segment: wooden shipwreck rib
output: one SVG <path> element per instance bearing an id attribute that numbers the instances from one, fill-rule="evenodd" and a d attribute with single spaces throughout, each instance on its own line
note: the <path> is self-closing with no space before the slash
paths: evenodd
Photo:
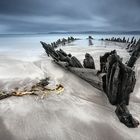
<path id="1" fill-rule="evenodd" d="M 104 91 L 103 86 L 103 81 L 102 83 L 103 79 L 102 79 L 104 75 L 105 74 L 99 74 L 98 76 L 97 72 L 98 74 L 98 70 L 96 70 L 85 68 L 87 69 L 83 68 L 69 67 L 67 62 L 59 62 L 55 60 L 54 62 L 56 63 L 65 69 L 66 69 L 73 73 L 79 77 L 86 81 L 96 88 L 102 91 Z"/>
<path id="2" fill-rule="evenodd" d="M 75 74 L 89 83 L 96 88 L 102 91 L 107 95 L 108 99 L 112 105 L 116 105 L 117 107 L 115 111 L 117 116 L 118 116 L 119 120 L 127 126 L 133 128 L 138 126 L 139 122 L 135 119 L 132 116 L 128 110 L 126 106 L 127 105 L 129 104 L 129 98 L 130 94 L 133 90 L 136 82 L 135 76 L 135 72 L 132 69 L 136 61 L 132 61 L 134 59 L 132 58 L 128 61 L 128 66 L 122 63 L 122 59 L 118 56 L 115 50 L 107 53 L 105 53 L 105 55 L 100 57 L 100 62 L 101 70 L 96 70 L 92 68 L 86 68 L 82 66 L 78 59 L 70 54 L 68 54 L 62 50 L 55 50 L 51 45 L 44 43 L 46 42 L 41 42 L 42 45 L 48 55 L 52 57 L 55 63 L 68 70 Z M 132 57 L 136 58 L 133 56 L 139 57 L 139 53 L 136 51 Z M 92 61 L 93 63 L 92 56 L 91 58 L 89 64 L 89 66 Z M 129 65 L 131 61 L 131 66 L 131 68 Z M 140 49 L 140 44 L 138 46 Z"/>

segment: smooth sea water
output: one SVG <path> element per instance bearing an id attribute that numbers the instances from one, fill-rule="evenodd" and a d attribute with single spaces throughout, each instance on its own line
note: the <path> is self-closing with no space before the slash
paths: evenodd
<path id="1" fill-rule="evenodd" d="M 43 42 L 50 43 L 55 41 L 58 39 L 66 38 L 70 36 L 72 36 L 76 38 L 82 39 L 82 40 L 74 42 L 73 45 L 84 46 L 88 46 L 88 42 L 87 37 L 88 39 L 88 34 L 50 34 L 33 34 L 31 35 L 0 35 L 0 56 L 5 55 L 9 57 L 13 57 L 17 59 L 29 61 L 33 61 L 39 58 L 44 52 L 40 43 L 40 41 L 45 41 Z M 96 35 L 91 34 L 91 36 L 95 39 L 93 42 L 94 45 L 99 45 L 97 46 L 104 45 L 106 46 L 105 42 L 99 41 L 99 39 L 104 38 L 119 37 L 123 38 L 124 36 L 127 38 L 132 38 L 133 36 L 137 39 L 139 39 L 140 37 L 139 35 L 107 35 L 109 34 L 105 35 L 95 34 Z"/>

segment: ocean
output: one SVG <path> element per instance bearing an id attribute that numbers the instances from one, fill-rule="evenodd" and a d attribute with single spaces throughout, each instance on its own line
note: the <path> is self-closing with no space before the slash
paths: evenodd
<path id="1" fill-rule="evenodd" d="M 77 35 L 71 34 L 66 35 L 64 34 L 42 34 L 36 35 L 31 34 L 33 35 L 0 35 L 0 55 L 6 55 L 10 57 L 14 57 L 17 59 L 28 61 L 32 61 L 37 60 L 44 51 L 41 46 L 40 41 L 45 41 L 43 42 L 49 43 L 53 42 L 60 38 L 60 39 L 69 37 L 70 36 L 71 36 L 82 39 L 84 41 L 78 41 L 73 45 L 86 46 L 84 47 L 88 46 L 88 40 L 85 39 L 89 37 L 88 36 L 87 34 L 75 34 Z M 123 38 L 124 36 L 127 38 L 131 38 L 134 36 L 132 35 L 112 35 L 114 34 L 109 35 L 105 35 L 95 34 L 96 35 L 91 34 L 92 37 L 95 38 L 94 42 L 94 45 L 100 45 L 104 44 L 100 41 L 97 40 L 103 38 L 119 37 Z M 139 40 L 140 36 L 138 35 L 134 35 L 135 38 Z"/>

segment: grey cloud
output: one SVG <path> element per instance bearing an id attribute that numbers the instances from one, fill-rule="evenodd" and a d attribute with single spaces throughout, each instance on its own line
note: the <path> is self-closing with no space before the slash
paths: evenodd
<path id="1" fill-rule="evenodd" d="M 0 31 L 11 32 L 42 32 L 64 30 L 68 31 L 89 30 L 139 30 L 140 26 L 140 19 L 139 15 L 140 11 L 140 0 L 56 0 L 17 0 L 11 0 L 13 1 L 5 0 L 0 0 Z"/>

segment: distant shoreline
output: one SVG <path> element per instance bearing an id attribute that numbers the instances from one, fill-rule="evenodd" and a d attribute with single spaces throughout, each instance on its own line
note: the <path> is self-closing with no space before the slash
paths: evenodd
<path id="1" fill-rule="evenodd" d="M 105 34 L 103 35 L 107 34 L 110 35 L 108 34 L 121 35 L 140 35 L 140 31 L 84 31 L 70 32 L 63 32 L 59 31 L 61 32 L 57 31 L 59 32 L 55 31 L 57 32 L 47 32 L 33 33 L 6 33 L 0 34 L 0 36 L 6 36 L 10 35 L 8 36 L 15 35 L 43 35 L 58 34 Z"/>
<path id="2" fill-rule="evenodd" d="M 122 35 L 120 34 L 133 35 L 140 35 L 140 31 L 80 31 L 78 32 L 50 32 L 47 34 L 119 34 Z"/>

